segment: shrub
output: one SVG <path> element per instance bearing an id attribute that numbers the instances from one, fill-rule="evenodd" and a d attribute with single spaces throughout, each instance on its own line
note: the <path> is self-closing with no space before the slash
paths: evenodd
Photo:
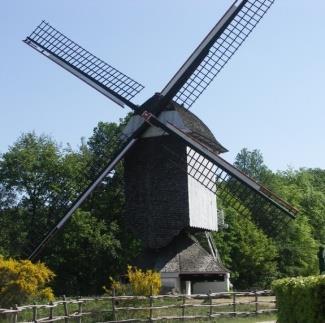
<path id="1" fill-rule="evenodd" d="M 52 289 L 46 286 L 53 278 L 55 276 L 53 272 L 43 264 L 39 262 L 35 264 L 28 260 L 21 260 L 21 261 L 10 259 L 5 260 L 4 258 L 0 257 L 0 302 L 1 306 L 6 307 L 24 303 L 39 299 L 45 300 L 52 300 L 54 297 Z"/>
<path id="2" fill-rule="evenodd" d="M 129 295 L 144 296 L 155 295 L 159 294 L 161 287 L 161 278 L 159 273 L 152 270 L 142 270 L 132 266 L 128 266 L 127 272 L 127 276 L 128 284 L 124 284 L 116 280 L 111 277 L 109 279 L 109 284 L 110 288 L 115 290 L 116 295 Z M 106 286 L 102 286 L 105 293 L 110 294 L 111 291 Z"/>
<path id="3" fill-rule="evenodd" d="M 319 276 L 301 277 L 280 279 L 273 282 L 272 288 L 276 295 L 278 311 L 278 323 L 325 323 L 325 275 Z"/>
<path id="4" fill-rule="evenodd" d="M 159 273 L 152 270 L 143 271 L 135 267 L 128 266 L 127 275 L 131 288 L 133 295 L 144 295 L 146 296 L 151 294 L 155 295 L 159 294 L 161 287 L 161 278 Z"/>

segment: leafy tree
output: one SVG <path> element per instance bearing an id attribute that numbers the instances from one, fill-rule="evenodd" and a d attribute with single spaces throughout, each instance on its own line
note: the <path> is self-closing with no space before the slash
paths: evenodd
<path id="1" fill-rule="evenodd" d="M 21 237 L 17 234 L 17 230 L 19 230 L 21 221 L 21 217 L 19 217 L 19 210 L 15 210 L 14 205 L 14 194 L 6 189 L 0 181 L 0 243 L 0 256 L 9 256 L 10 252 L 8 251 L 17 249 L 18 245 L 20 245 L 17 240 Z M 16 221 L 15 224 L 12 220 L 12 214 L 16 212 Z M 15 256 L 12 252 L 10 256 Z"/>
<path id="2" fill-rule="evenodd" d="M 277 275 L 277 249 L 275 243 L 269 238 L 258 228 L 254 225 L 250 219 L 242 216 L 232 209 L 225 209 L 225 220 L 229 228 L 214 234 L 214 238 L 218 249 L 225 264 L 231 270 L 231 279 L 236 289 L 248 289 L 253 287 L 260 288 L 266 288 Z"/>
<path id="3" fill-rule="evenodd" d="M 101 288 L 107 276 L 121 269 L 121 260 L 120 258 L 123 253 L 121 244 L 117 237 L 120 229 L 116 223 L 108 223 L 98 219 L 90 213 L 79 210 L 72 218 L 61 233 L 51 243 L 45 255 L 44 260 L 55 272 L 59 273 L 54 283 L 55 292 L 59 294 L 80 295 L 89 295 L 96 294 L 101 291 Z"/>
<path id="4" fill-rule="evenodd" d="M 83 167 L 83 161 L 77 154 L 70 151 L 65 152 L 50 138 L 46 136 L 38 136 L 34 133 L 28 133 L 21 136 L 9 150 L 9 151 L 2 155 L 0 162 L 0 181 L 3 187 L 10 196 L 11 200 L 11 208 L 3 211 L 6 215 L 3 215 L 2 219 L 12 215 L 17 218 L 13 221 L 23 222 L 24 229 L 20 234 L 26 238 L 25 245 L 31 244 L 34 245 L 39 241 L 40 235 L 47 231 L 49 227 L 56 223 L 62 211 L 80 190 L 82 179 L 77 176 L 79 169 Z M 12 212 L 15 208 L 17 212 Z"/>
<path id="5" fill-rule="evenodd" d="M 229 228 L 214 235 L 226 265 L 233 271 L 233 281 L 236 288 L 246 288 L 252 284 L 267 285 L 272 277 L 278 277 L 302 275 L 304 276 L 313 274 L 317 272 L 317 256 L 318 244 L 325 240 L 325 205 L 324 201 L 325 189 L 325 172 L 319 169 L 305 169 L 295 170 L 289 169 L 285 171 L 274 173 L 265 165 L 262 154 L 257 150 L 250 151 L 245 148 L 236 156 L 235 165 L 247 174 L 276 192 L 283 198 L 298 208 L 300 212 L 297 219 L 288 223 L 284 230 L 267 237 L 251 222 L 249 218 L 244 218 L 234 211 L 226 210 L 226 218 Z M 263 251 L 265 256 L 263 260 Z"/>
<path id="6" fill-rule="evenodd" d="M 286 199 L 296 206 L 300 211 L 300 216 L 306 217 L 309 226 L 315 240 L 317 240 L 320 244 L 325 243 L 325 188 L 322 179 L 325 183 L 325 171 L 308 169 L 292 170 L 290 169 L 283 172 L 278 172 L 273 184 L 277 191 Z"/>
<path id="7" fill-rule="evenodd" d="M 318 261 L 317 256 L 318 246 L 311 233 L 311 229 L 306 218 L 302 215 L 292 222 L 288 224 L 286 230 L 282 232 L 282 234 L 275 239 L 279 254 L 278 262 L 279 270 L 279 277 L 307 276 L 316 274 L 318 270 Z"/>
<path id="8" fill-rule="evenodd" d="M 275 235 L 271 237 L 277 246 L 279 256 L 278 260 L 279 276 L 311 275 L 315 273 L 317 269 L 317 239 L 320 243 L 325 240 L 325 215 L 324 192 L 324 182 L 325 176 L 323 171 L 319 169 L 314 170 L 308 169 L 293 170 L 291 169 L 282 172 L 272 173 L 265 165 L 261 153 L 255 150 L 251 152 L 244 148 L 236 158 L 236 166 L 259 180 L 276 192 L 283 198 L 299 209 L 298 218 L 288 224 L 283 233 L 279 236 Z"/>
<path id="9" fill-rule="evenodd" d="M 272 173 L 264 163 L 263 155 L 260 151 L 256 149 L 250 152 L 247 148 L 243 148 L 237 155 L 235 159 L 234 165 L 242 171 L 247 175 L 251 177 L 257 181 L 263 183 L 269 182 Z"/>
<path id="10" fill-rule="evenodd" d="M 61 147 L 51 138 L 30 133 L 22 135 L 0 158 L 0 254 L 13 257 L 23 257 L 23 248 L 31 243 L 35 246 L 40 241 L 40 237 L 60 219 L 70 204 L 84 189 L 107 163 L 118 143 L 123 125 L 127 119 L 123 119 L 120 124 L 100 122 L 87 142 L 83 141 L 79 149 L 74 150 L 69 147 Z M 263 157 L 259 150 L 250 151 L 243 149 L 236 158 L 237 167 L 275 191 L 282 197 L 297 207 L 300 211 L 298 219 L 289 223 L 284 234 L 267 237 L 248 217 L 244 217 L 232 210 L 226 208 L 226 218 L 229 228 L 214 235 L 217 245 L 225 263 L 232 270 L 235 287 L 242 289 L 267 286 L 273 277 L 313 274 L 317 269 L 317 248 L 325 239 L 325 170 L 313 169 L 288 170 L 274 173 L 264 164 Z M 139 242 L 126 231 L 123 221 L 124 194 L 123 163 L 119 163 L 115 170 L 101 183 L 94 193 L 83 204 L 61 233 L 44 252 L 42 258 L 57 274 L 53 286 L 58 293 L 73 294 L 92 294 L 102 292 L 101 286 L 107 276 L 117 277 L 120 272 L 125 272 L 127 265 L 140 249 Z"/>
<path id="11" fill-rule="evenodd" d="M 96 163 L 99 170 L 103 165 L 99 161 L 107 163 L 108 157 L 109 145 L 96 146 L 102 141 L 91 140 L 97 136 L 101 138 L 111 136 L 114 131 L 117 135 L 117 126 L 113 124 L 100 124 L 90 141 L 91 145 L 82 144 L 78 151 L 74 151 L 69 147 L 62 149 L 51 138 L 44 136 L 38 136 L 34 133 L 24 134 L 2 157 L 0 163 L 0 180 L 3 190 L 2 198 L 0 224 L 4 224 L 0 229 L 1 253 L 13 256 L 26 256 L 23 252 L 26 246 L 35 245 L 40 242 L 41 238 L 59 219 L 65 212 L 69 204 L 88 184 L 93 177 L 95 172 L 91 167 Z M 58 272 L 54 285 L 57 291 L 68 293 L 97 293 L 101 291 L 101 278 L 120 270 L 121 266 L 126 267 L 129 258 L 136 253 L 138 246 L 137 242 L 121 228 L 122 207 L 124 203 L 123 184 L 123 168 L 120 164 L 114 176 L 108 177 L 80 209 L 80 214 L 74 216 L 61 235 L 61 239 L 55 238 L 51 246 L 45 250 L 43 256 L 47 264 Z M 9 195 L 4 199 L 4 193 Z M 107 157 L 100 159 L 105 154 Z"/>

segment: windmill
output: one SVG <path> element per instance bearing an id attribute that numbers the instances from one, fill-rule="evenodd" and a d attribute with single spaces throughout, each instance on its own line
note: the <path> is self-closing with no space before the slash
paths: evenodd
<path id="1" fill-rule="evenodd" d="M 126 206 L 125 218 L 126 224 L 143 243 L 144 249 L 138 260 L 142 266 L 157 267 L 164 274 L 165 284 L 180 287 L 185 281 L 188 290 L 191 281 L 202 281 L 202 277 L 211 274 L 214 282 L 227 273 L 220 260 L 209 233 L 218 229 L 216 197 L 243 214 L 249 214 L 256 223 L 267 233 L 280 228 L 283 223 L 296 216 L 297 210 L 223 159 L 220 154 L 227 151 L 214 137 L 208 128 L 189 110 L 246 39 L 271 6 L 275 0 L 237 0 L 230 7 L 161 92 L 155 94 L 139 106 L 130 100 L 143 89 L 142 85 L 89 52 L 44 21 L 26 38 L 24 42 L 92 87 L 122 107 L 126 106 L 133 110 L 134 114 L 125 128 L 114 153 L 95 180 L 89 185 L 69 207 L 65 215 L 61 219 L 46 235 L 30 255 L 29 259 L 35 259 L 49 242 L 66 223 L 76 210 L 103 180 L 108 176 L 113 176 L 115 168 L 119 162 L 124 161 Z M 207 252 L 191 234 L 198 231 L 207 233 L 207 242 L 211 251 Z"/>

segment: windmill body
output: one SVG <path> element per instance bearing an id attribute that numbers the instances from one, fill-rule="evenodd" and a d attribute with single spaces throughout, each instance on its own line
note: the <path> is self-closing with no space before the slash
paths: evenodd
<path id="1" fill-rule="evenodd" d="M 126 185 L 126 223 L 134 233 L 143 241 L 145 246 L 151 248 L 160 248 L 165 246 L 184 229 L 189 228 L 213 231 L 217 231 L 217 215 L 216 194 L 199 183 L 189 175 L 189 164 L 192 163 L 190 152 L 185 144 L 155 127 L 150 127 L 127 155 L 124 160 Z M 217 153 L 226 151 L 200 119 L 193 114 L 174 102 L 160 115 L 159 119 L 176 125 L 190 136 L 202 142 L 210 149 Z M 123 132 L 127 135 L 141 121 L 138 116 L 133 116 Z M 200 165 L 195 161 L 197 171 L 205 172 L 204 168 L 200 171 Z"/>
<path id="2" fill-rule="evenodd" d="M 193 163 L 191 153 L 185 144 L 152 125 L 143 135 L 125 157 L 124 162 L 126 203 L 125 218 L 125 225 L 142 243 L 144 250 L 135 261 L 136 266 L 158 270 L 161 274 L 164 290 L 174 289 L 185 292 L 186 286 L 188 293 L 190 286 L 193 292 L 198 292 L 205 280 L 207 290 L 220 291 L 226 291 L 229 285 L 228 274 L 220 259 L 215 258 L 210 252 L 202 247 L 199 242 L 192 238 L 191 234 L 197 232 L 218 230 L 218 221 L 216 197 L 216 192 L 208 189 L 193 178 L 190 174 L 189 164 Z M 171 103 L 167 109 L 159 115 L 159 119 L 164 122 L 168 122 L 178 126 L 181 130 L 202 143 L 215 153 L 226 152 L 225 148 L 216 140 L 211 132 L 203 122 L 193 114 L 176 103 Z M 124 130 L 124 135 L 129 135 L 141 122 L 141 118 L 133 116 Z M 200 169 L 199 161 L 194 161 L 194 168 L 199 172 L 207 172 L 204 168 Z"/>
<path id="3" fill-rule="evenodd" d="M 134 112 L 106 165 L 70 206 L 61 219 L 42 239 L 28 259 L 35 259 L 59 230 L 61 230 L 77 209 L 108 176 L 114 176 L 114 169 L 119 162 L 124 162 L 126 204 L 124 222 L 128 229 L 143 242 L 143 252 L 134 260 L 143 268 L 158 269 L 161 273 L 165 287 L 191 291 L 191 281 L 194 292 L 227 290 L 229 273 L 222 263 L 209 232 L 218 231 L 217 196 L 222 200 L 224 205 L 232 207 L 244 216 L 248 214 L 266 234 L 281 229 L 289 218 L 294 218 L 298 211 L 266 188 L 247 176 L 219 156 L 227 151 L 214 137 L 210 130 L 189 109 L 223 68 L 253 30 L 271 6 L 275 0 L 236 0 L 159 94 L 155 94 L 140 106 L 129 101 L 143 89 L 142 85 L 89 52 L 44 21 L 26 38 L 24 42 L 119 105 L 131 108 Z M 206 247 L 199 243 L 193 235 L 198 232 L 206 232 Z"/>

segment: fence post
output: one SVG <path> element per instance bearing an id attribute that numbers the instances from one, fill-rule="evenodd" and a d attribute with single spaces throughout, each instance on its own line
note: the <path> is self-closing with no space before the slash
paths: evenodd
<path id="1" fill-rule="evenodd" d="M 78 319 L 78 323 L 81 323 L 82 321 L 82 306 L 83 304 L 80 300 L 80 296 L 78 299 L 79 303 L 78 304 L 78 313 L 79 317 Z"/>
<path id="2" fill-rule="evenodd" d="M 112 318 L 114 322 L 116 320 L 115 305 L 115 288 L 112 288 Z"/>
<path id="3" fill-rule="evenodd" d="M 51 300 L 49 303 L 50 308 L 49 309 L 49 319 L 52 320 L 53 318 L 53 303 Z"/>
<path id="4" fill-rule="evenodd" d="M 64 319 L 66 323 L 68 323 L 68 315 L 69 317 L 68 307 L 66 299 L 66 297 L 67 296 L 63 295 L 63 299 L 64 311 L 65 319 Z"/>
<path id="5" fill-rule="evenodd" d="M 33 303 L 33 316 L 32 320 L 33 322 L 37 322 L 37 308 L 35 303 Z"/>
<path id="6" fill-rule="evenodd" d="M 182 300 L 182 321 L 186 320 L 185 319 L 184 316 L 185 318 L 185 311 L 186 299 L 184 294 L 183 293 Z"/>
<path id="7" fill-rule="evenodd" d="M 149 312 L 149 321 L 152 322 L 153 314 L 153 308 L 152 310 L 153 304 L 153 288 L 151 284 L 150 289 L 149 304 L 150 307 Z"/>
<path id="8" fill-rule="evenodd" d="M 14 306 L 14 310 L 16 310 L 17 312 L 16 311 L 13 315 L 13 322 L 16 323 L 18 322 L 18 305 L 17 304 Z"/>
<path id="9" fill-rule="evenodd" d="M 211 291 L 210 289 L 208 293 L 209 305 L 210 305 L 209 310 L 209 320 L 211 320 L 212 316 L 212 302 Z"/>
<path id="10" fill-rule="evenodd" d="M 253 292 L 255 293 L 255 314 L 258 315 L 258 295 L 257 291 Z"/>
<path id="11" fill-rule="evenodd" d="M 235 317 L 237 313 L 236 312 L 236 294 L 237 293 L 233 292 L 233 312 Z"/>

